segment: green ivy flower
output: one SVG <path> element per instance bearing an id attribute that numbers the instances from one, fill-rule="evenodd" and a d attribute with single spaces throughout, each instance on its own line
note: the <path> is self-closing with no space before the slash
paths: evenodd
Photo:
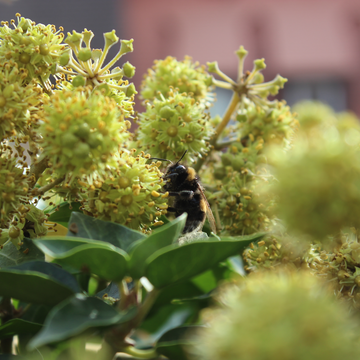
<path id="1" fill-rule="evenodd" d="M 336 360 L 344 357 L 349 358 L 357 358 L 360 354 L 360 349 L 355 330 L 357 325 L 355 319 L 352 319 L 346 308 L 335 302 L 329 294 L 313 276 L 302 273 L 268 272 L 250 276 L 238 285 L 222 291 L 220 299 L 223 305 L 203 312 L 203 318 L 206 322 L 207 326 L 198 331 L 195 341 L 196 345 L 190 350 L 194 359 L 219 360 L 231 360 L 235 359 L 250 360 L 276 359 L 281 360 L 315 360 L 320 359 Z"/>
<path id="2" fill-rule="evenodd" d="M 235 142 L 230 145 L 225 153 L 221 154 L 221 163 L 214 164 L 212 172 L 215 179 L 212 181 L 202 177 L 204 183 L 213 186 L 214 182 L 217 186 L 217 190 L 208 195 L 208 199 L 212 205 L 216 205 L 216 210 L 224 227 L 223 232 L 233 235 L 246 234 L 250 234 L 265 229 L 268 222 L 268 217 L 270 209 L 273 205 L 273 199 L 268 196 L 260 197 L 259 188 L 261 184 L 266 183 L 269 176 L 261 171 L 260 164 L 266 160 L 263 155 L 260 154 L 264 143 L 262 139 L 256 141 L 250 136 L 254 141 L 249 140 L 246 148 L 241 142 Z"/>
<path id="3" fill-rule="evenodd" d="M 123 144 L 128 135 L 127 129 L 131 124 L 124 120 L 124 115 L 113 99 L 106 96 L 98 90 L 91 93 L 87 88 L 78 87 L 72 91 L 65 90 L 55 92 L 49 104 L 44 108 L 45 114 L 44 122 L 39 131 L 44 135 L 42 156 L 48 156 L 57 174 L 64 175 L 71 172 L 73 176 L 88 174 L 105 168 L 106 164 L 112 161 L 112 157 L 118 146 Z"/>
<path id="4" fill-rule="evenodd" d="M 11 155 L 10 151 L 5 150 L 4 147 L 0 150 L 0 223 L 2 227 L 7 224 L 12 214 L 20 212 L 19 208 L 21 204 L 27 201 L 28 190 L 27 176 L 23 174 L 24 169 L 18 166 L 17 161 Z"/>
<path id="5" fill-rule="evenodd" d="M 349 226 L 360 226 L 360 214 L 358 205 L 360 197 L 360 155 L 359 151 L 360 137 L 360 126 L 342 129 L 339 122 L 338 127 L 329 127 L 321 132 L 316 129 L 308 136 L 298 136 L 291 150 L 285 153 L 280 149 L 274 152 L 271 157 L 275 165 L 274 174 L 277 180 L 268 191 L 277 198 L 278 206 L 278 216 L 288 224 L 290 230 L 296 230 L 310 235 L 319 240 L 325 239 L 326 235 L 336 234 L 341 228 Z"/>
<path id="6" fill-rule="evenodd" d="M 204 105 L 212 98 L 209 94 L 211 83 L 212 85 L 212 77 L 208 74 L 203 66 L 199 66 L 197 62 L 193 63 L 191 57 L 186 56 L 183 61 L 177 61 L 177 59 L 170 56 L 163 60 L 155 60 L 154 65 L 144 77 L 141 87 L 141 97 L 146 100 L 147 99 L 151 101 L 155 98 L 159 98 L 159 94 L 160 92 L 166 99 L 173 88 L 177 89 L 180 93 L 187 93 L 193 97 L 199 103 Z"/>
<path id="7" fill-rule="evenodd" d="M 0 64 L 0 141 L 6 138 L 24 135 L 29 133 L 29 126 L 37 124 L 37 117 L 33 114 L 38 110 L 36 106 L 40 103 L 42 92 L 41 88 L 36 86 L 36 82 L 25 83 L 28 71 L 24 69 L 19 69 L 17 64 L 10 60 Z"/>
<path id="8" fill-rule="evenodd" d="M 17 18 L 17 25 L 15 20 L 11 20 L 11 24 L 15 29 L 10 28 L 8 22 L 2 22 L 0 29 L 0 37 L 1 41 L 0 52 L 0 58 L 13 61 L 17 63 L 19 68 L 25 68 L 27 71 L 26 81 L 29 82 L 34 78 L 40 78 L 42 82 L 46 82 L 50 74 L 55 71 L 55 66 L 66 47 L 62 43 L 63 37 L 63 33 L 57 31 L 54 25 L 49 25 L 37 24 L 29 19 L 23 18 L 20 14 L 16 14 Z"/>
<path id="9" fill-rule="evenodd" d="M 158 192 L 162 189 L 162 181 L 158 167 L 154 164 L 146 164 L 150 156 L 142 154 L 135 157 L 127 151 L 122 151 L 116 157 L 116 163 L 114 167 L 108 167 L 104 176 L 94 177 L 93 183 L 89 186 L 87 195 L 89 199 L 82 201 L 84 210 L 93 216 L 102 220 L 111 221 L 125 225 L 131 228 L 146 231 L 152 226 L 159 225 L 158 219 L 160 215 L 166 213 L 167 205 L 166 193 L 162 195 Z"/>
<path id="10" fill-rule="evenodd" d="M 284 101 L 277 101 L 270 107 L 262 107 L 256 106 L 253 102 L 247 101 L 242 109 L 238 111 L 237 119 L 238 123 L 237 129 L 240 133 L 240 138 L 245 138 L 252 134 L 255 138 L 259 137 L 263 139 L 266 145 L 271 144 L 281 144 L 288 145 L 294 134 L 298 123 L 291 111 Z"/>
<path id="11" fill-rule="evenodd" d="M 60 65 L 56 67 L 57 72 L 68 76 L 68 80 L 75 86 L 88 86 L 93 89 L 104 90 L 107 96 L 114 98 L 124 113 L 128 116 L 134 113 L 133 108 L 133 101 L 136 91 L 133 83 L 129 83 L 128 80 L 123 80 L 123 77 L 132 78 L 135 73 L 135 67 L 126 61 L 122 68 L 116 67 L 110 70 L 113 65 L 125 54 L 133 51 L 133 40 L 121 40 L 121 46 L 119 51 L 111 61 L 105 65 L 103 64 L 111 47 L 119 42 L 119 38 L 115 35 L 115 30 L 104 34 L 105 45 L 103 50 L 95 49 L 91 50 L 91 41 L 94 35 L 91 31 L 85 29 L 81 34 L 75 31 L 71 34 L 69 33 L 64 43 L 68 44 L 70 51 L 64 54 L 60 60 Z"/>
<path id="12" fill-rule="evenodd" d="M 180 94 L 176 92 L 170 92 L 168 98 L 154 99 L 153 103 L 147 102 L 147 110 L 140 114 L 139 126 L 136 139 L 137 149 L 143 150 L 149 152 L 154 157 L 158 157 L 173 160 L 181 157 L 185 150 L 189 150 L 186 156 L 188 160 L 192 156 L 200 156 L 205 153 L 210 149 L 208 141 L 214 132 L 209 120 L 209 115 L 203 112 L 194 99 L 185 94 Z"/>

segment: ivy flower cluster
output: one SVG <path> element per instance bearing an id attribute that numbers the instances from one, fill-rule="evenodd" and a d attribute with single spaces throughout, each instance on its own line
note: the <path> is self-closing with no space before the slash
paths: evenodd
<path id="1" fill-rule="evenodd" d="M 86 213 L 102 220 L 112 221 L 125 225 L 134 229 L 141 229 L 146 232 L 150 227 L 162 224 L 158 217 L 166 213 L 168 193 L 162 194 L 160 192 L 162 185 L 161 174 L 158 167 L 161 163 L 147 163 L 151 155 L 142 154 L 135 156 L 129 151 L 121 151 L 116 158 L 115 166 L 108 167 L 103 176 L 94 177 L 93 182 L 88 188 L 87 196 L 86 200 L 82 201 L 83 207 Z"/>

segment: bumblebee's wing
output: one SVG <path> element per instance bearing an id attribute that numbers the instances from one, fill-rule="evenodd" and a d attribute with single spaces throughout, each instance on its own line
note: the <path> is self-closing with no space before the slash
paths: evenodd
<path id="1" fill-rule="evenodd" d="M 212 211 L 208 202 L 205 195 L 201 185 L 199 185 L 199 189 L 204 201 L 206 205 L 206 212 L 207 218 L 209 222 L 211 229 L 211 231 L 215 234 L 217 234 L 215 218 L 214 217 Z"/>

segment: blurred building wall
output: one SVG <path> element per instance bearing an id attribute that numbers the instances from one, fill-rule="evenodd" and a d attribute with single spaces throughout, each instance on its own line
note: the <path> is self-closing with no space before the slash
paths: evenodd
<path id="1" fill-rule="evenodd" d="M 126 38 L 134 38 L 134 52 L 129 56 L 130 60 L 137 68 L 135 83 L 138 87 L 142 76 L 151 65 L 154 59 L 161 59 L 169 55 L 182 59 L 187 54 L 202 63 L 217 60 L 221 69 L 235 79 L 237 73 L 237 58 L 234 54 L 241 44 L 250 52 L 245 67 L 251 71 L 253 59 L 264 57 L 268 66 L 264 73 L 268 81 L 278 73 L 290 80 L 282 94 L 291 104 L 302 98 L 313 98 L 328 102 L 338 111 L 348 108 L 360 115 L 360 0 L 189 0 L 176 1 L 162 0 L 137 0 L 125 2 L 118 6 L 118 12 L 124 14 L 122 26 Z"/>

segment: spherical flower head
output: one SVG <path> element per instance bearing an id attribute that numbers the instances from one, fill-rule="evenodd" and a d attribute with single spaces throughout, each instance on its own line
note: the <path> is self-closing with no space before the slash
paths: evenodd
<path id="1" fill-rule="evenodd" d="M 288 145 L 294 134 L 298 123 L 291 111 L 284 101 L 275 101 L 271 107 L 261 107 L 256 105 L 252 102 L 247 102 L 243 109 L 239 110 L 237 117 L 238 123 L 237 129 L 240 133 L 242 138 L 246 137 L 252 134 L 255 138 L 260 137 L 264 140 L 265 144 L 279 144 Z"/>
<path id="2" fill-rule="evenodd" d="M 140 154 L 135 157 L 128 151 L 121 151 L 116 157 L 116 163 L 114 167 L 109 167 L 104 175 L 94 179 L 88 190 L 88 199 L 82 202 L 85 211 L 99 219 L 118 223 L 134 229 L 146 231 L 151 227 L 155 225 L 161 225 L 157 218 L 166 213 L 167 205 L 167 195 L 161 194 L 162 183 L 161 174 L 157 166 L 154 163 L 148 164 L 149 155 Z"/>
<path id="3" fill-rule="evenodd" d="M 93 89 L 104 90 L 106 95 L 115 99 L 118 105 L 126 112 L 133 113 L 133 102 L 136 91 L 133 83 L 129 83 L 128 80 L 124 80 L 123 77 L 131 78 L 135 73 L 135 67 L 128 62 L 125 63 L 122 68 L 118 67 L 111 69 L 122 56 L 127 53 L 133 51 L 133 40 L 121 40 L 120 51 L 104 66 L 104 62 L 109 52 L 110 48 L 119 42 L 119 38 L 115 35 L 115 30 L 104 34 L 104 40 L 105 42 L 103 50 L 97 49 L 91 50 L 91 41 L 94 35 L 91 31 L 85 30 L 81 33 L 74 31 L 71 35 L 70 32 L 65 40 L 70 49 L 68 53 L 63 56 L 56 70 L 63 75 L 66 74 L 74 86 L 88 86 Z"/>
<path id="4" fill-rule="evenodd" d="M 0 58 L 11 60 L 17 63 L 20 68 L 24 68 L 28 71 L 26 81 L 29 82 L 34 78 L 41 78 L 42 81 L 47 81 L 57 62 L 65 49 L 65 45 L 62 44 L 63 34 L 59 31 L 57 31 L 54 25 L 35 24 L 31 19 L 26 19 L 17 14 L 17 24 L 13 19 L 11 22 L 13 29 L 9 27 L 7 22 L 2 22 L 0 29 L 0 38 L 1 42 L 0 51 Z"/>
<path id="5" fill-rule="evenodd" d="M 315 360 L 320 359 L 337 360 L 343 357 L 350 358 L 360 356 L 360 350 L 356 336 L 356 321 L 351 318 L 346 308 L 337 303 L 313 276 L 302 273 L 271 273 L 267 272 L 249 276 L 246 280 L 237 287 L 230 288 L 222 297 L 223 307 L 213 309 L 204 314 L 208 326 L 198 331 L 196 338 L 196 346 L 190 350 L 194 355 L 194 359 L 219 360 L 231 360 L 235 359 L 250 360 L 276 359 L 281 360 Z"/>
<path id="6" fill-rule="evenodd" d="M 317 136 L 317 134 L 321 133 L 323 129 L 334 126 L 336 122 L 336 115 L 331 107 L 325 104 L 318 101 L 308 100 L 299 102 L 294 105 L 292 109 L 297 115 L 297 119 L 300 125 L 301 132 L 305 133 L 309 136 Z"/>
<path id="7" fill-rule="evenodd" d="M 264 196 L 260 197 L 258 190 L 261 185 L 267 182 L 268 175 L 261 170 L 260 165 L 264 159 L 261 153 L 264 143 L 262 139 L 251 141 L 250 138 L 246 147 L 240 142 L 235 142 L 229 146 L 226 152 L 221 155 L 221 164 L 217 163 L 213 168 L 213 174 L 216 180 L 218 190 L 207 196 L 211 204 L 216 204 L 219 215 L 224 228 L 224 232 L 232 235 L 249 234 L 265 229 L 267 225 L 269 209 L 273 206 L 273 200 L 271 196 Z"/>
<path id="8" fill-rule="evenodd" d="M 42 90 L 33 82 L 26 84 L 25 80 L 27 76 L 27 70 L 19 69 L 17 63 L 10 60 L 5 62 L 0 63 L 0 140 L 18 135 L 28 134 L 30 126 L 36 124 L 36 118 L 34 118 L 33 114 L 36 110 L 41 98 Z"/>
<path id="9" fill-rule="evenodd" d="M 27 177 L 23 173 L 23 168 L 18 166 L 16 160 L 12 157 L 8 151 L 2 151 L 2 148 L 0 151 L 0 222 L 1 226 L 6 225 L 12 214 L 18 212 L 18 208 L 22 202 L 27 201 L 28 190 Z"/>
<path id="10" fill-rule="evenodd" d="M 203 112 L 202 108 L 198 106 L 194 99 L 188 96 L 184 93 L 171 92 L 168 98 L 154 99 L 153 103 L 148 102 L 146 111 L 140 114 L 139 126 L 137 134 L 137 143 L 141 150 L 147 151 L 154 157 L 158 157 L 173 160 L 180 157 L 187 150 L 185 159 L 189 160 L 193 156 L 200 156 L 208 151 L 211 148 L 208 142 L 214 131 L 209 120 L 209 115 Z"/>
<path id="11" fill-rule="evenodd" d="M 334 293 L 339 300 L 344 303 L 352 309 L 360 310 L 360 268 L 358 265 L 360 261 L 360 254 L 359 231 L 354 228 L 348 228 L 342 230 L 339 234 L 331 238 L 331 242 L 322 247 L 318 254 L 310 259 L 306 259 L 310 270 L 313 274 L 323 279 L 333 286 Z"/>
<path id="12" fill-rule="evenodd" d="M 199 66 L 197 62 L 194 63 L 190 57 L 186 56 L 183 61 L 178 61 L 174 58 L 169 56 L 163 60 L 155 60 L 154 65 L 144 77 L 141 87 L 141 97 L 146 100 L 147 99 L 151 101 L 155 98 L 159 97 L 159 91 L 166 99 L 171 91 L 171 88 L 176 88 L 181 93 L 185 92 L 192 95 L 197 102 L 204 104 L 211 99 L 209 96 L 210 87 L 212 83 L 212 77 L 208 74 L 203 66 Z"/>
<path id="13" fill-rule="evenodd" d="M 234 171 L 227 174 L 223 181 L 224 182 L 220 190 L 211 194 L 208 198 L 211 204 L 216 203 L 223 228 L 223 233 L 231 235 L 243 235 L 250 234 L 265 230 L 268 222 L 267 209 L 270 205 L 259 198 L 257 190 L 259 185 L 263 180 L 260 178 L 253 178 L 253 180 L 246 180 L 246 176 L 238 172 Z"/>
<path id="14" fill-rule="evenodd" d="M 295 141 L 292 149 L 286 153 L 281 150 L 274 151 L 270 157 L 275 165 L 274 175 L 277 179 L 268 191 L 276 196 L 278 204 L 278 216 L 288 224 L 290 230 L 295 230 L 312 236 L 320 240 L 329 235 L 337 233 L 342 227 L 351 226 L 359 227 L 360 214 L 359 210 L 360 190 L 360 157 L 358 144 L 360 143 L 360 129 L 354 127 L 351 132 L 351 141 L 334 127 L 322 132 L 322 136 L 305 138 L 300 137 Z"/>
<path id="15" fill-rule="evenodd" d="M 109 98 L 99 91 L 90 92 L 87 88 L 78 87 L 71 91 L 65 90 L 55 92 L 50 102 L 44 109 L 45 114 L 44 121 L 39 131 L 44 136 L 43 143 L 43 156 L 48 156 L 58 175 L 67 174 L 71 172 L 73 176 L 90 174 L 94 171 L 105 168 L 106 164 L 111 161 L 113 154 L 119 145 L 123 144 L 128 135 L 127 129 L 129 122 L 125 120 L 122 112 L 113 99 Z"/>
<path id="16" fill-rule="evenodd" d="M 309 238 L 290 236 L 286 233 L 273 230 L 260 241 L 256 243 L 252 243 L 243 253 L 243 257 L 246 264 L 245 269 L 250 272 L 254 272 L 267 270 L 272 271 L 280 267 L 294 270 L 308 267 L 308 263 L 314 259 L 319 257 L 319 246 L 311 244 Z"/>

